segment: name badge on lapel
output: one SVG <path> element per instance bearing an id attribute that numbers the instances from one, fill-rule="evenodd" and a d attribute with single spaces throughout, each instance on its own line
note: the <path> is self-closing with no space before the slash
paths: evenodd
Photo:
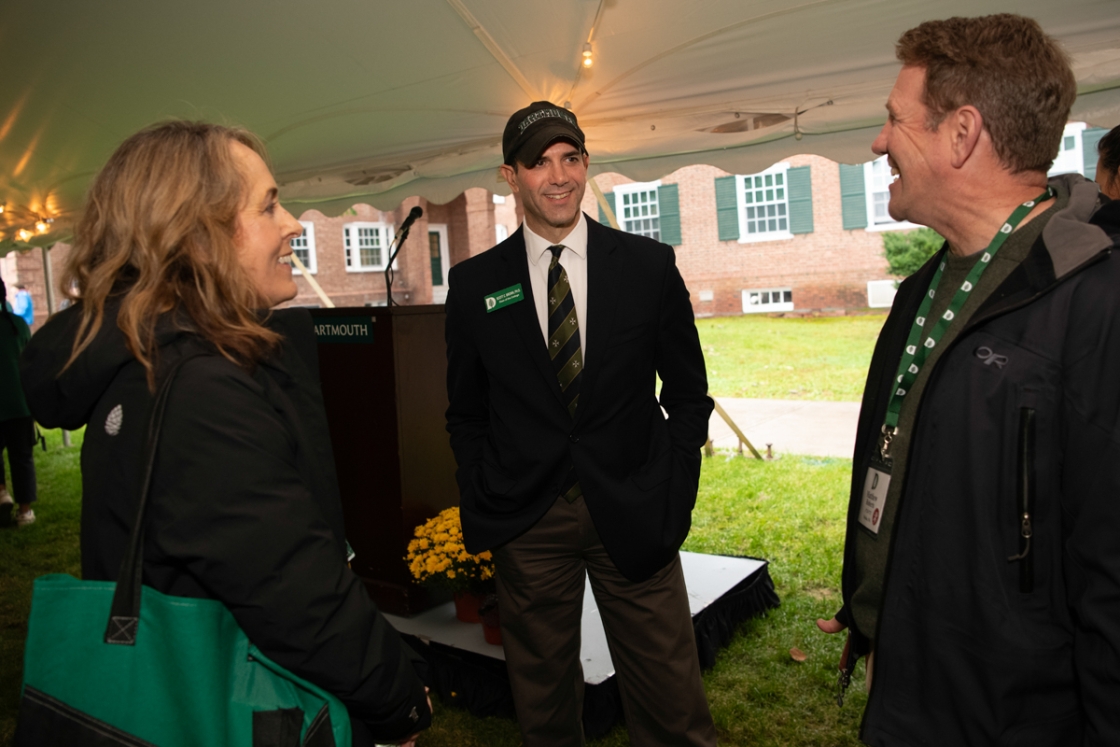
<path id="1" fill-rule="evenodd" d="M 523 300 L 524 296 L 522 285 L 520 283 L 498 291 L 484 297 L 487 314 L 493 312 L 505 307 Z"/>

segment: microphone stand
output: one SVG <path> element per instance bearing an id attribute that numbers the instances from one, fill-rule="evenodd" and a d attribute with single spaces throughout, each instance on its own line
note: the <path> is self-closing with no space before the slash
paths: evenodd
<path id="1" fill-rule="evenodd" d="M 392 284 L 394 280 L 394 274 L 393 265 L 403 243 L 407 237 L 411 228 L 411 223 L 404 226 L 394 239 L 389 248 L 391 251 L 387 265 L 384 273 L 387 298 L 387 306 L 391 307 L 399 304 L 393 300 L 392 291 Z"/>

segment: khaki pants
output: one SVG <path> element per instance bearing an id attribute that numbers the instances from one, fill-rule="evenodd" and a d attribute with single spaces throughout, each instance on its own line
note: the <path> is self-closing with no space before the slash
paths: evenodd
<path id="1" fill-rule="evenodd" d="M 581 623 L 586 570 L 600 612 L 618 679 L 627 727 L 633 745 L 715 746 L 716 734 L 704 693 L 684 579 L 679 557 L 646 581 L 631 583 L 615 568 L 601 542 L 582 497 L 571 503 L 560 498 L 538 523 L 521 536 L 494 551 L 503 639 L 518 720 L 526 747 L 583 746 L 582 715 L 584 680 L 579 658 Z"/>

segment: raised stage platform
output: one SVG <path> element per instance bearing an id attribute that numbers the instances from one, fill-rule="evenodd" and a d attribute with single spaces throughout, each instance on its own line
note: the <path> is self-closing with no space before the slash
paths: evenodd
<path id="1" fill-rule="evenodd" d="M 485 642 L 481 625 L 456 621 L 453 605 L 449 602 L 412 617 L 385 616 L 427 660 L 430 666 L 428 685 L 446 702 L 464 707 L 477 716 L 515 716 L 502 648 Z M 701 665 L 705 670 L 714 664 L 717 651 L 727 645 L 739 623 L 780 605 L 765 560 L 681 552 Z M 584 725 L 588 739 L 607 733 L 621 717 L 621 704 L 603 628 L 589 582 L 584 597 L 581 657 L 586 681 Z"/>

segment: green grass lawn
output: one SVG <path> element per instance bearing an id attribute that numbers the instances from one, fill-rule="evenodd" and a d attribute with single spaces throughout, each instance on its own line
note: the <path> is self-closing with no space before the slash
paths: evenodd
<path id="1" fill-rule="evenodd" d="M 721 453 L 705 460 L 693 528 L 684 548 L 692 551 L 765 557 L 783 605 L 765 617 L 745 623 L 704 680 L 722 745 L 795 746 L 854 745 L 863 702 L 862 682 L 854 683 L 845 708 L 837 709 L 834 700 L 835 665 L 842 641 L 818 633 L 813 619 L 830 616 L 837 609 L 844 517 L 850 460 L 789 457 L 767 462 Z M 57 431 L 49 434 L 50 451 L 37 453 L 41 501 L 36 507 L 38 523 L 22 529 L 0 528 L 0 672 L 0 743 L 9 743 L 14 728 L 31 585 L 35 576 L 55 572 L 79 573 L 78 534 L 80 499 L 77 447 L 61 450 Z M 515 724 L 503 719 L 478 719 L 436 701 L 435 725 L 422 741 L 431 747 L 514 747 L 520 743 Z M 594 745 L 614 747 L 629 744 L 624 729 L 619 728 Z M 803 664 L 790 659 L 789 648 L 798 647 L 809 656 Z"/>
<path id="2" fill-rule="evenodd" d="M 84 432 L 73 433 L 74 446 L 64 449 L 61 444 L 61 431 L 46 431 L 48 451 L 44 452 L 37 448 L 35 454 L 39 501 L 34 504 L 37 522 L 26 527 L 0 526 L 0 690 L 0 744 L 9 744 L 13 733 L 22 677 L 23 644 L 26 637 L 32 583 L 35 577 L 50 573 L 67 573 L 80 576 L 79 533 L 81 490 L 79 464 L 79 449 Z"/>
<path id="3" fill-rule="evenodd" d="M 771 318 L 764 315 L 749 315 L 700 319 L 697 324 L 707 366 L 709 389 L 714 396 L 729 397 L 839 401 L 859 401 L 874 344 L 886 316 L 876 314 L 864 316 L 804 318 Z"/>
<path id="4" fill-rule="evenodd" d="M 843 640 L 818 633 L 813 620 L 831 616 L 839 606 L 839 583 L 850 460 L 787 456 L 769 463 L 719 452 L 705 459 L 691 533 L 685 550 L 767 558 L 782 606 L 765 617 L 745 623 L 704 679 L 722 746 L 827 747 L 858 744 L 858 724 L 865 701 L 862 678 L 854 682 L 843 710 L 834 701 L 835 669 Z M 874 340 L 883 322 L 883 316 L 795 319 L 746 316 L 700 320 L 698 324 L 707 362 L 712 393 L 718 396 L 836 400 L 858 400 Z M 0 745 L 9 743 L 14 729 L 32 579 L 46 573 L 79 573 L 80 484 L 78 454 L 82 433 L 74 434 L 75 447 L 61 449 L 59 431 L 48 432 L 49 452 L 36 451 L 40 496 L 37 523 L 23 529 L 0 528 Z M 515 747 L 521 743 L 514 722 L 502 719 L 478 719 L 435 700 L 435 724 L 421 740 L 426 747 Z M 624 729 L 618 728 L 594 746 L 613 747 L 629 744 Z M 809 658 L 800 664 L 789 657 L 792 646 L 801 649 Z"/>
<path id="5" fill-rule="evenodd" d="M 844 708 L 837 708 L 834 687 L 842 639 L 821 634 L 813 624 L 817 617 L 830 617 L 839 608 L 839 583 L 850 460 L 792 457 L 766 462 L 719 452 L 705 459 L 692 531 L 684 547 L 690 551 L 765 557 L 783 605 L 766 616 L 746 622 L 703 679 L 722 746 L 731 747 L 836 747 L 860 744 L 856 733 L 864 704 L 862 669 L 850 688 Z M 433 728 L 421 740 L 426 747 L 515 747 L 521 743 L 514 723 L 500 718 L 479 719 L 437 703 Z M 604 739 L 590 743 L 595 747 L 621 747 L 629 744 L 624 727 L 618 727 Z M 789 649 L 797 647 L 808 656 L 802 664 L 792 660 Z"/>

